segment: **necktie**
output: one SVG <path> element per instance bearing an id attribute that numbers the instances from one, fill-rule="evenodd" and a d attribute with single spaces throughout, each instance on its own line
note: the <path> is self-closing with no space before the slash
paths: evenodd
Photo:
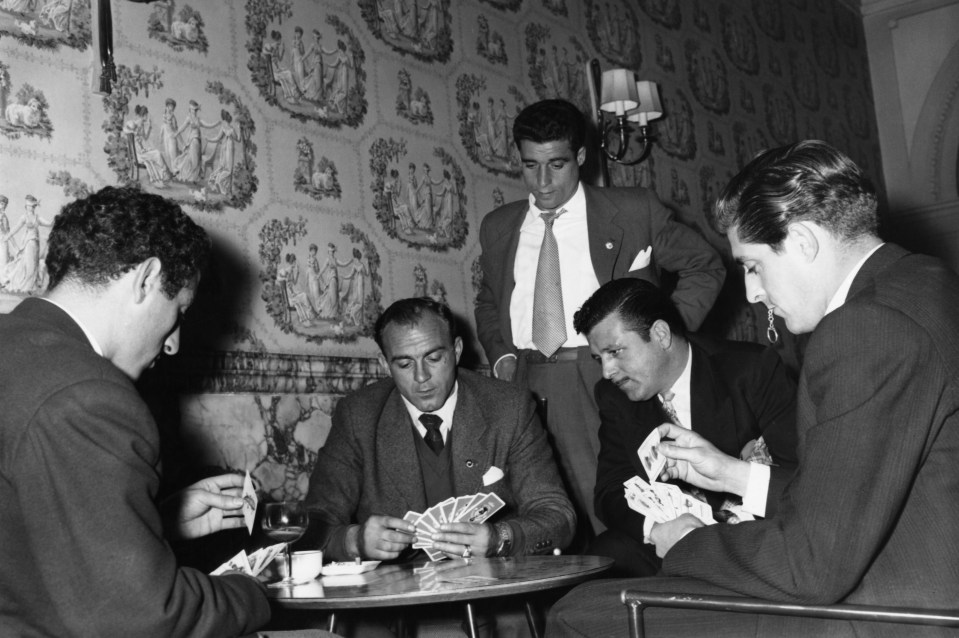
<path id="1" fill-rule="evenodd" d="M 538 261 L 534 292 L 532 336 L 534 344 L 548 358 L 566 341 L 566 325 L 563 304 L 558 247 L 553 231 L 554 220 L 566 210 L 561 208 L 558 212 L 545 212 L 540 215 L 546 225 Z"/>
<path id="2" fill-rule="evenodd" d="M 675 393 L 671 391 L 667 391 L 662 393 L 664 411 L 665 411 L 671 422 L 682 427 L 682 424 L 674 407 L 671 400 L 675 397 Z"/>
<path id="3" fill-rule="evenodd" d="M 426 443 L 434 453 L 438 455 L 442 452 L 444 445 L 443 437 L 440 431 L 440 426 L 442 423 L 442 418 L 434 414 L 430 414 L 424 413 L 419 416 L 419 421 L 426 427 L 427 432 L 424 438 Z"/>

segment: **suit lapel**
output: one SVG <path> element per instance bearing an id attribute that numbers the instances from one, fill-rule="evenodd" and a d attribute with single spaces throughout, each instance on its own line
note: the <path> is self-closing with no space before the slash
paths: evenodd
<path id="1" fill-rule="evenodd" d="M 600 284 L 610 281 L 614 278 L 615 267 L 622 250 L 624 230 L 615 220 L 620 211 L 614 204 L 597 189 L 584 185 L 587 213 L 588 238 L 590 255 L 595 273 Z"/>
<path id="2" fill-rule="evenodd" d="M 491 449 L 488 443 L 488 426 L 483 417 L 477 398 L 468 382 L 464 383 L 464 375 L 460 375 L 457 403 L 453 419 L 453 446 L 451 451 L 454 488 L 457 494 L 472 494 L 483 491 L 482 476 L 488 465 L 487 459 Z"/>
<path id="3" fill-rule="evenodd" d="M 732 423 L 734 419 L 730 397 L 725 391 L 726 385 L 724 380 L 717 377 L 715 370 L 711 366 L 706 352 L 691 340 L 691 356 L 693 356 L 690 383 L 691 397 L 692 429 L 714 443 L 719 449 L 728 450 L 737 447 L 736 428 L 729 429 L 723 425 Z"/>
<path id="4" fill-rule="evenodd" d="M 417 453 L 413 438 L 412 426 L 407 409 L 398 392 L 394 387 L 384 406 L 377 429 L 376 460 L 377 466 L 406 501 L 405 508 L 420 512 L 426 510 L 426 497 Z"/>

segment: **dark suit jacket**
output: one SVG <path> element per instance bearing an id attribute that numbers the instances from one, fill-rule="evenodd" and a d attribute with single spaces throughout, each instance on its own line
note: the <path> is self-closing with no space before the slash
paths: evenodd
<path id="1" fill-rule="evenodd" d="M 507 521 L 513 532 L 513 555 L 551 552 L 554 547 L 564 548 L 571 540 L 576 521 L 574 511 L 559 479 L 552 455 L 528 391 L 460 368 L 458 372 L 458 396 L 452 424 L 452 464 L 454 492 L 457 496 L 493 491 L 505 501 L 505 507 L 489 521 Z M 402 517 L 409 510 L 420 512 L 427 510 L 426 496 L 410 416 L 392 379 L 383 379 L 344 398 L 337 404 L 328 440 L 319 453 L 311 479 L 307 501 L 320 545 L 334 559 L 346 559 L 344 539 L 348 525 L 361 523 L 374 514 Z M 500 481 L 484 486 L 483 476 L 494 466 L 505 474 Z"/>
<path id="2" fill-rule="evenodd" d="M 800 377 L 797 406 L 800 467 L 784 491 L 777 516 L 737 526 L 715 526 L 694 530 L 674 546 L 663 563 L 666 574 L 695 577 L 734 591 L 773 600 L 818 603 L 837 602 L 954 609 L 959 601 L 959 497 L 959 278 L 940 261 L 886 244 L 869 258 L 855 278 L 844 305 L 822 319 L 809 340 Z M 861 634 L 902 635 L 903 629 L 862 622 Z"/>
<path id="3" fill-rule="evenodd" d="M 63 311 L 45 300 L 27 298 L 8 315 L 0 315 L 0 510 L 0 635 L 101 636 L 222 636 L 248 633 L 267 621 L 271 612 L 262 585 L 243 575 L 211 577 L 193 569 L 180 567 L 163 537 L 160 517 L 153 501 L 159 486 L 157 470 L 159 443 L 156 425 L 129 378 L 93 350 L 79 326 Z"/>
<path id="4" fill-rule="evenodd" d="M 692 428 L 725 453 L 738 458 L 743 447 L 749 441 L 763 436 L 777 465 L 771 468 L 766 515 L 775 513 L 779 495 L 796 467 L 795 385 L 790 379 L 783 363 L 773 349 L 747 342 L 717 341 L 696 335 L 689 335 L 692 358 L 691 370 Z M 595 493 L 596 515 L 610 528 L 625 532 L 642 543 L 644 516 L 630 509 L 624 495 L 623 482 L 635 475 L 648 480 L 636 451 L 651 431 L 669 420 L 657 396 L 645 401 L 633 402 L 611 382 L 605 379 L 596 385 L 596 396 L 601 418 L 599 434 L 601 443 Z M 721 496 L 709 499 L 715 508 L 722 500 Z"/>
<path id="5" fill-rule="evenodd" d="M 652 191 L 642 188 L 596 188 L 585 186 L 590 257 L 600 286 L 613 279 L 629 276 L 646 279 L 659 285 L 663 269 L 679 276 L 671 297 L 688 327 L 694 330 L 701 324 L 721 289 L 725 273 L 720 257 L 701 235 L 676 220 L 671 212 L 664 207 Z M 482 220 L 480 235 L 483 281 L 477 300 L 475 315 L 479 339 L 491 364 L 507 353 L 515 353 L 509 314 L 510 297 L 515 286 L 513 269 L 521 225 L 529 207 L 526 199 L 499 207 Z M 652 246 L 650 266 L 630 272 L 630 268 L 637 255 Z"/>

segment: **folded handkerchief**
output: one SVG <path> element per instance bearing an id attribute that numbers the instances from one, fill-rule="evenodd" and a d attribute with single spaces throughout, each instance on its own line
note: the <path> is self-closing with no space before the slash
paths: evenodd
<path id="1" fill-rule="evenodd" d="M 773 459 L 763 438 L 759 437 L 758 439 L 750 441 L 745 445 L 741 453 L 741 459 L 745 461 L 767 465 L 775 465 Z"/>
<path id="2" fill-rule="evenodd" d="M 633 271 L 647 267 L 651 263 L 652 249 L 651 245 L 639 252 L 630 266 L 629 271 Z"/>
<path id="3" fill-rule="evenodd" d="M 491 466 L 487 472 L 483 476 L 483 482 L 484 486 L 488 486 L 500 480 L 504 477 L 503 471 L 495 466 Z"/>

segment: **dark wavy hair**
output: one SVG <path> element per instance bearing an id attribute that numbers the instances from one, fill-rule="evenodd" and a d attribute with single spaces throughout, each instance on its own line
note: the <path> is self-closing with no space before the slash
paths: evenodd
<path id="1" fill-rule="evenodd" d="M 524 139 L 537 144 L 564 140 L 569 142 L 571 150 L 575 153 L 584 145 L 586 133 L 586 119 L 576 106 L 566 100 L 558 99 L 548 99 L 537 102 L 526 107 L 517 115 L 513 125 L 513 139 L 518 148 Z"/>
<path id="2" fill-rule="evenodd" d="M 822 141 L 807 140 L 760 153 L 733 178 L 720 195 L 713 207 L 710 222 L 715 229 L 723 235 L 733 226 L 742 242 L 766 244 L 776 251 L 780 250 L 790 222 L 813 221 L 844 241 L 852 241 L 868 235 L 878 236 L 877 198 L 872 184 L 862 171 L 849 157 Z"/>
<path id="3" fill-rule="evenodd" d="M 606 283 L 591 295 L 574 315 L 573 322 L 574 328 L 578 333 L 586 335 L 598 324 L 614 313 L 618 315 L 627 329 L 640 335 L 647 343 L 650 339 L 650 327 L 658 320 L 665 321 L 674 335 L 686 336 L 685 327 L 681 317 L 669 298 L 658 286 L 646 280 L 631 278 L 620 278 Z"/>
<path id="4" fill-rule="evenodd" d="M 134 188 L 110 186 L 66 205 L 55 219 L 49 236 L 46 263 L 49 276 L 49 288 L 53 289 L 63 281 L 72 281 L 86 286 L 101 287 L 117 279 L 150 257 L 158 258 L 161 264 L 162 291 L 171 300 L 185 287 L 192 284 L 209 258 L 211 243 L 205 231 L 183 212 L 179 205 L 158 195 L 147 193 Z"/>
<path id="5" fill-rule="evenodd" d="M 458 335 L 456 322 L 449 307 L 428 297 L 413 297 L 399 300 L 390 305 L 379 317 L 374 326 L 374 339 L 381 351 L 386 355 L 383 345 L 383 334 L 389 325 L 394 324 L 410 327 L 416 325 L 427 312 L 436 316 L 447 325 L 452 343 Z"/>

